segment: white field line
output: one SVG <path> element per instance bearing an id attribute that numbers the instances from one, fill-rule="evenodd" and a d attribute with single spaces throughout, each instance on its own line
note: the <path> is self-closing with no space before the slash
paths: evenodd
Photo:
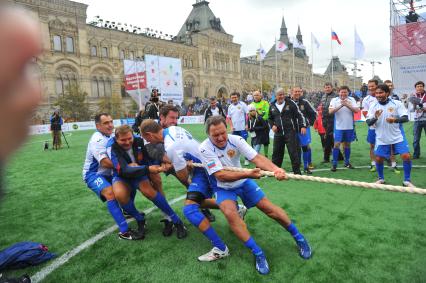
<path id="1" fill-rule="evenodd" d="M 56 259 L 50 264 L 42 269 L 33 276 L 31 278 L 31 282 L 36 283 L 40 282 L 44 279 L 51 273 L 63 265 L 67 262 L 73 257 L 77 255 L 84 250 L 88 248 L 106 236 L 110 234 L 116 230 L 118 226 L 114 225 L 110 227 L 91 238 L 87 240 L 71 250 L 63 254 L 63 255 Z M 171 205 L 182 200 L 186 197 L 186 194 L 178 197 L 168 202 Z M 143 211 L 146 215 L 158 208 L 156 207 L 152 207 Z M 132 219 L 127 222 L 134 221 Z"/>

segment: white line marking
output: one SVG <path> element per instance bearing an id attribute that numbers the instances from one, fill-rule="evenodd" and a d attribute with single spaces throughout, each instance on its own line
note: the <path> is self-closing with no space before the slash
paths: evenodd
<path id="1" fill-rule="evenodd" d="M 310 170 L 313 172 L 317 172 L 330 171 L 330 168 L 319 168 L 321 169 L 316 169 Z M 426 168 L 426 165 L 412 165 L 413 168 Z M 370 168 L 370 166 L 354 166 L 356 167 L 355 169 L 362 168 Z M 343 170 L 341 169 L 348 170 L 353 170 L 353 169 L 349 169 L 344 167 L 339 168 L 338 166 L 337 170 Z"/>
<path id="2" fill-rule="evenodd" d="M 63 265 L 67 262 L 73 257 L 80 253 L 82 251 L 88 248 L 106 236 L 110 234 L 116 230 L 118 226 L 114 225 L 110 227 L 91 238 L 82 243 L 75 248 L 65 253 L 61 256 L 53 261 L 51 264 L 45 267 L 41 270 L 31 277 L 31 282 L 36 283 L 40 282 L 44 279 L 51 273 Z M 182 200 L 186 197 L 186 194 L 181 196 L 170 201 L 169 202 L 170 206 L 171 205 Z M 156 207 L 152 207 L 145 210 L 144 213 L 148 214 L 158 208 Z M 132 219 L 127 222 L 134 221 Z"/>

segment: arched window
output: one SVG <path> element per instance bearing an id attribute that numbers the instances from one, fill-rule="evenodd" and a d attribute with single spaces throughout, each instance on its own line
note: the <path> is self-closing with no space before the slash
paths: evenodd
<path id="1" fill-rule="evenodd" d="M 125 52 L 122 48 L 119 52 L 119 59 L 124 60 L 125 58 Z"/>
<path id="2" fill-rule="evenodd" d="M 76 85 L 77 83 L 77 76 L 75 72 L 69 67 L 64 66 L 66 67 L 59 68 L 56 73 L 55 89 L 57 95 L 63 95 L 67 93 L 70 89 L 69 88 L 70 85 Z"/>
<path id="3" fill-rule="evenodd" d="M 69 53 L 74 53 L 74 39 L 71 37 L 66 37 L 66 51 Z"/>
<path id="4" fill-rule="evenodd" d="M 94 98 L 103 97 L 111 97 L 112 95 L 112 85 L 111 74 L 109 74 L 109 72 L 102 69 L 97 69 L 97 71 L 92 75 L 91 84 L 91 97 L 96 97 Z"/>
<path id="5" fill-rule="evenodd" d="M 102 47 L 102 56 L 103 58 L 107 58 L 108 56 L 108 48 L 106 47 Z"/>
<path id="6" fill-rule="evenodd" d="M 61 52 L 62 50 L 62 40 L 61 36 L 57 35 L 53 36 L 53 47 L 54 51 L 58 51 Z"/>

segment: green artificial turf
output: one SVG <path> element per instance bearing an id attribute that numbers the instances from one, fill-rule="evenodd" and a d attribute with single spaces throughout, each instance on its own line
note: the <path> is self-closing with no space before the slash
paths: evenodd
<path id="1" fill-rule="evenodd" d="M 283 228 L 256 209 L 251 209 L 246 217 L 246 222 L 254 238 L 264 250 L 272 272 L 266 276 L 259 276 L 255 271 L 253 257 L 249 251 L 231 232 L 224 218 L 219 211 L 214 211 L 217 221 L 212 225 L 230 248 L 231 257 L 212 263 L 199 263 L 195 258 L 211 249 L 209 242 L 185 220 L 189 230 L 188 238 L 179 241 L 174 234 L 171 238 L 164 238 L 161 233 L 161 214 L 156 210 L 147 216 L 148 232 L 144 241 L 124 241 L 118 239 L 116 232 L 109 235 L 76 256 L 48 276 L 44 282 L 288 282 L 426 282 L 426 196 L 365 189 L 312 182 L 292 181 L 278 182 L 268 177 L 257 181 L 272 201 L 286 210 L 301 232 L 305 234 L 314 251 L 313 259 L 306 261 L 299 257 L 293 240 Z M 54 252 L 61 255 L 115 224 L 106 208 L 86 186 L 82 180 L 81 172 L 88 140 L 92 131 L 81 131 L 66 136 L 71 147 L 56 151 L 43 151 L 43 141 L 49 139 L 48 135 L 32 137 L 11 162 L 6 172 L 7 188 L 0 207 L 0 250 L 18 241 L 35 241 L 44 243 Z M 322 153 L 318 136 L 313 132 L 313 158 L 317 171 L 314 176 L 331 177 L 370 182 L 374 182 L 377 176 L 366 168 L 351 170 L 343 169 L 333 173 L 328 170 L 330 165 L 321 165 Z M 365 140 L 367 129 L 364 124 L 357 124 L 358 142 L 353 143 L 351 164 L 358 167 L 369 165 L 369 147 Z M 184 195 L 185 189 L 171 176 L 162 178 L 168 200 Z M 426 168 L 413 168 L 412 175 L 413 184 L 426 189 Z M 402 166 L 400 176 L 385 168 L 386 183 L 401 185 L 403 177 Z M 200 141 L 206 137 L 202 125 L 184 126 Z M 5 275 L 34 274 L 48 264 L 17 271 L 7 271 Z M 152 203 L 137 194 L 136 206 L 142 210 L 152 207 Z M 426 166 L 426 138 L 422 137 L 423 158 L 413 161 L 414 165 Z M 411 147 L 412 135 L 412 123 L 404 125 Z M 172 205 L 181 217 L 183 201 Z M 284 164 L 284 169 L 290 169 L 288 156 L 286 152 Z"/>

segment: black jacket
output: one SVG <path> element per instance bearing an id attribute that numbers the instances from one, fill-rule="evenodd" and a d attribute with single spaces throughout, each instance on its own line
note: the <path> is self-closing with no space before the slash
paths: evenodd
<path id="1" fill-rule="evenodd" d="M 257 135 L 253 138 L 252 136 L 252 144 L 254 145 L 261 144 L 266 145 L 264 144 L 269 144 L 269 127 L 268 122 L 263 119 L 259 114 L 257 117 L 252 117 L 250 116 L 248 120 L 248 128 L 249 132 L 253 132 Z"/>
<path id="2" fill-rule="evenodd" d="M 132 151 L 137 163 L 141 166 L 133 167 L 127 165 L 133 162 L 130 157 L 126 151 L 118 145 L 115 139 L 111 146 L 111 159 L 113 166 L 114 175 L 119 176 L 125 178 L 135 178 L 147 175 L 149 174 L 148 158 L 148 154 L 144 146 L 143 140 L 139 137 L 134 136 L 134 141 L 132 147 Z"/>
<path id="3" fill-rule="evenodd" d="M 307 125 L 308 126 L 313 126 L 314 123 L 316 119 L 317 114 L 315 110 L 311 104 L 305 99 L 304 98 L 300 98 L 298 101 L 294 101 L 298 106 L 300 111 L 306 119 Z"/>
<path id="4" fill-rule="evenodd" d="M 284 133 L 293 132 L 297 133 L 300 128 L 307 127 L 305 118 L 294 101 L 292 101 L 289 97 L 285 97 L 284 103 L 285 103 L 284 107 L 281 113 L 277 107 L 275 102 L 271 104 L 269 110 L 269 122 L 271 129 L 275 125 L 278 129 L 274 136 L 282 136 Z"/>
<path id="5" fill-rule="evenodd" d="M 160 102 L 156 103 L 151 103 L 147 104 L 145 110 L 144 114 L 142 118 L 144 118 L 141 120 L 147 119 L 151 119 L 158 120 L 159 118 L 159 110 L 161 106 L 162 106 Z"/>
<path id="6" fill-rule="evenodd" d="M 209 106 L 206 110 L 204 116 L 204 124 L 207 120 L 207 119 L 213 115 L 211 110 L 211 106 Z M 219 112 L 219 114 L 223 116 L 226 120 L 226 115 L 222 107 L 218 105 L 215 106 L 218 108 Z"/>

